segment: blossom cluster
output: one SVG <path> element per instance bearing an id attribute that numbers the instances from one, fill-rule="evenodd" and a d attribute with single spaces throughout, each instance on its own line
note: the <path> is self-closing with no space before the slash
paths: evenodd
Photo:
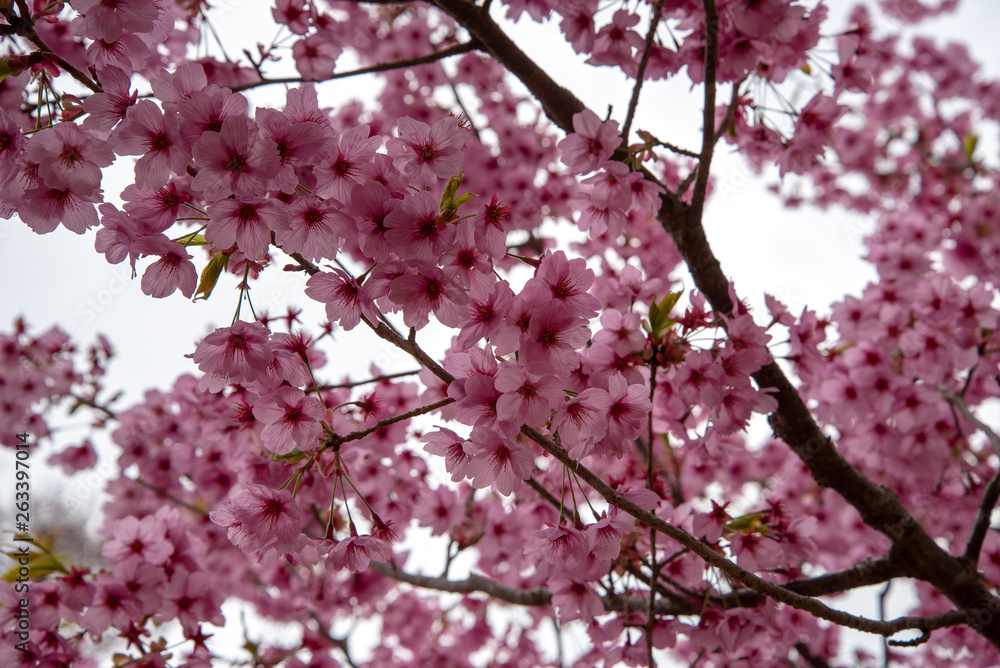
<path id="1" fill-rule="evenodd" d="M 532 627 L 548 617 L 584 625 L 590 645 L 578 665 L 642 664 L 661 651 L 682 659 L 774 665 L 838 655 L 839 629 L 723 579 L 690 549 L 635 522 L 633 506 L 688 533 L 702 547 L 771 582 L 802 588 L 802 580 L 891 554 L 891 531 L 866 525 L 845 499 L 820 485 L 777 437 L 751 445 L 745 431 L 753 416 L 773 413 L 796 392 L 852 466 L 900 498 L 931 538 L 951 549 L 967 541 L 997 461 L 975 424 L 956 411 L 999 398 L 1000 315 L 994 303 L 1000 254 L 994 169 L 976 153 L 977 121 L 1000 121 L 1000 85 L 979 75 L 967 52 L 917 38 L 909 52 L 875 32 L 868 9 L 853 10 L 848 28 L 829 40 L 837 60 L 808 102 L 779 122 L 757 92 L 811 71 L 827 8 L 782 0 L 719 0 L 713 26 L 700 0 L 655 4 L 672 39 L 644 39 L 640 6 L 602 15 L 595 0 L 507 0 L 508 18 L 555 19 L 570 46 L 590 64 L 653 80 L 680 74 L 703 84 L 710 42 L 718 52 L 714 80 L 733 84 L 733 99 L 716 111 L 719 134 L 760 171 L 773 164 L 784 183 L 811 182 L 806 196 L 779 189 L 788 202 L 844 206 L 872 217 L 864 236 L 878 281 L 834 305 L 829 317 L 766 297 L 766 312 L 749 309 L 729 283 L 727 309 L 679 285 L 680 254 L 657 211 L 683 210 L 705 157 L 641 132 L 633 145 L 624 124 L 586 109 L 565 115 L 565 136 L 529 113 L 498 60 L 466 47 L 457 18 L 431 8 L 276 0 L 271 16 L 292 37 L 259 47 L 250 67 L 210 58 L 183 60 L 201 25 L 199 8 L 160 0 L 83 1 L 70 6 L 21 3 L 0 12 L 17 38 L 48 49 L 10 56 L 0 90 L 0 210 L 39 232 L 95 230 L 95 249 L 113 264 L 128 262 L 150 297 L 208 297 L 223 271 L 238 276 L 241 297 L 285 255 L 285 270 L 309 273 L 304 296 L 322 305 L 328 322 L 295 326 L 299 318 L 242 313 L 198 342 L 190 356 L 200 371 L 122 411 L 101 404 L 101 378 L 112 349 L 102 338 L 89 352 L 89 372 L 74 366 L 72 344 L 58 329 L 33 337 L 22 323 L 0 340 L 0 425 L 46 438 L 45 406 L 94 409 L 120 453 L 104 511 L 102 565 L 85 568 L 60 561 L 30 589 L 34 635 L 28 653 L 14 654 L 9 623 L 23 606 L 10 583 L 0 583 L 0 663 L 92 666 L 89 643 L 117 633 L 136 662 L 164 666 L 170 655 L 156 628 L 175 621 L 185 639 L 184 666 L 207 666 L 223 654 L 208 638 L 227 596 L 247 601 L 266 620 L 302 626 L 298 647 L 247 644 L 260 665 L 333 665 L 348 643 L 331 635 L 339 618 L 381 616 L 383 632 L 369 664 L 472 665 L 477 652 L 520 665 L 545 664 L 544 643 L 519 631 L 496 632 L 485 601 L 467 595 L 454 604 L 397 587 L 392 578 L 531 603 Z M 371 378 L 341 380 L 326 342 L 354 329 L 369 330 L 421 362 L 419 374 L 371 368 Z M 317 83 L 337 75 L 345 51 L 367 68 L 451 50 L 457 59 L 387 69 L 376 108 L 349 101 L 322 107 Z M 914 663 L 967 656 L 990 657 L 985 638 L 958 625 L 911 654 Z M 252 105 L 247 89 L 270 82 L 264 70 L 286 51 L 299 75 L 280 108 Z M 421 579 L 406 572 L 412 536 L 429 533 L 448 542 L 444 577 Z M 993 588 L 1000 585 L 1000 541 L 991 530 L 984 538 L 978 575 Z M 116 204 L 105 200 L 105 169 L 134 158 L 134 178 Z M 96 450 L 88 439 L 51 459 L 69 473 L 94 466 Z M 915 21 L 949 7 L 885 1 L 888 14 Z M 760 378 L 777 361 L 796 374 L 796 387 L 761 389 Z M 940 593 L 922 582 L 916 616 L 949 611 Z M 448 581 L 448 569 L 459 554 L 472 563 L 476 580 Z M 70 75 L 92 90 L 83 100 L 56 90 Z M 551 220 L 583 232 L 567 245 L 549 233 Z M 454 94 L 461 116 L 426 102 Z M 441 341 L 440 361 L 420 346 L 430 337 Z M 27 85 L 46 103 L 21 100 Z M 599 493 L 588 473 L 614 489 Z"/>

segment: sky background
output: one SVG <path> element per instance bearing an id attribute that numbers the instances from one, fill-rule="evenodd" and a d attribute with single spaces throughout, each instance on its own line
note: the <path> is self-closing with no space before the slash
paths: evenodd
<path id="1" fill-rule="evenodd" d="M 5 287 L 0 304 L 0 329 L 9 330 L 15 317 L 23 316 L 36 334 L 55 324 L 72 334 L 81 346 L 92 342 L 96 333 L 108 335 L 117 352 L 106 379 L 108 387 L 126 392 L 119 408 L 139 400 L 145 387 L 169 387 L 179 373 L 196 371 L 185 355 L 192 352 L 197 341 L 215 327 L 229 325 L 237 302 L 236 277 L 223 277 L 210 300 L 193 303 L 178 294 L 158 301 L 143 295 L 127 264 L 110 265 L 94 251 L 94 229 L 80 237 L 61 227 L 51 234 L 38 236 L 16 219 L 0 222 L 0 279 Z M 705 220 L 709 238 L 725 272 L 734 280 L 738 291 L 761 311 L 765 291 L 778 297 L 796 313 L 806 305 L 821 312 L 846 294 L 857 294 L 875 274 L 862 260 L 864 235 L 873 224 L 859 215 L 805 208 L 788 210 L 766 188 L 777 181 L 776 169 L 755 177 L 724 142 L 712 167 L 719 195 L 708 201 Z M 610 103 L 620 120 L 632 88 L 610 68 L 585 67 L 551 22 L 536 25 L 525 18 L 510 30 L 515 41 L 551 74 L 602 116 Z M 701 89 L 690 89 L 681 79 L 645 84 L 635 127 L 648 130 L 659 137 L 690 149 L 700 146 Z M 1000 42 L 995 35 L 1000 22 L 1000 2 L 966 0 L 957 14 L 927 24 L 918 30 L 943 42 L 956 40 L 968 44 L 986 76 L 1000 77 Z M 339 336 L 325 373 L 332 379 L 364 375 L 373 360 L 385 371 L 414 368 L 409 357 L 358 330 Z M 230 54 L 273 36 L 268 2 L 227 0 L 209 14 Z M 307 307 L 305 323 L 322 321 L 322 309 L 302 295 L 303 276 L 269 269 L 251 292 L 256 309 L 281 315 L 289 305 Z M 101 476 L 77 477 L 68 482 L 53 474 L 35 475 L 61 486 L 61 495 L 82 508 L 97 506 Z M 348 79 L 320 85 L 321 104 L 336 106 L 373 89 L 364 79 Z M 124 158 L 105 175 L 104 188 L 108 201 L 114 202 L 131 174 L 131 159 Z M 66 424 L 57 437 L 62 445 L 79 443 L 89 432 L 79 417 Z M 284 89 L 274 87 L 248 92 L 252 106 L 283 103 Z M 843 26 L 850 4 L 831 2 L 829 29 Z M 874 596 L 869 592 L 851 599 L 867 614 L 874 614 Z M 889 20 L 877 23 L 876 34 L 912 32 Z M 997 142 L 988 138 L 979 144 L 993 162 L 999 160 Z M 801 74 L 799 84 L 804 100 L 813 83 Z M 690 279 L 684 274 L 677 276 L 690 289 Z M 204 261 L 194 253 L 199 271 Z M 343 59 L 337 69 L 351 67 Z M 101 460 L 108 473 L 108 455 Z M 147 261 L 139 263 L 139 278 Z M 276 252 L 276 265 L 285 264 Z"/>

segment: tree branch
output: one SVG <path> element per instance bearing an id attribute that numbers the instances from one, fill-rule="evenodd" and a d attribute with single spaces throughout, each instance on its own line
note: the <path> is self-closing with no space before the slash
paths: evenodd
<path id="1" fill-rule="evenodd" d="M 310 82 L 319 83 L 356 76 L 393 70 L 435 62 L 448 57 L 468 52 L 479 48 L 478 42 L 474 39 L 423 56 L 386 63 L 381 63 L 368 67 L 337 73 L 322 79 L 305 79 L 300 77 L 278 78 L 272 79 L 262 78 L 260 81 L 240 86 L 231 87 L 232 92 L 239 92 L 262 86 L 277 84 L 304 83 Z"/>
<path id="2" fill-rule="evenodd" d="M 902 618 L 887 622 L 867 619 L 830 608 L 818 600 L 797 593 L 764 579 L 742 568 L 683 530 L 670 524 L 638 506 L 611 487 L 593 472 L 569 456 L 568 452 L 535 429 L 524 425 L 520 431 L 573 471 L 590 485 L 610 503 L 659 532 L 673 539 L 699 556 L 710 565 L 716 567 L 730 578 L 765 596 L 841 626 L 879 635 L 890 636 L 902 630 L 914 628 L 924 630 L 930 630 L 969 622 L 970 615 L 964 610 L 953 611 L 935 618 Z"/>
<path id="3" fill-rule="evenodd" d="M 481 8 L 466 0 L 430 0 L 431 3 L 452 17 L 461 25 L 481 44 L 483 49 L 492 55 L 526 86 L 542 106 L 549 119 L 566 132 L 573 132 L 572 116 L 585 109 L 585 105 L 569 91 L 560 85 L 518 48 L 490 17 L 487 8 Z"/>
<path id="4" fill-rule="evenodd" d="M 348 388 L 354 388 L 363 385 L 380 382 L 397 378 L 415 375 L 421 371 L 419 370 L 406 371 L 383 375 L 358 381 L 346 382 L 338 384 L 331 384 L 319 385 L 318 390 L 326 390 Z M 306 390 L 307 394 L 313 391 L 311 388 Z"/>
<path id="5" fill-rule="evenodd" d="M 529 606 L 546 606 L 552 603 L 552 592 L 543 586 L 530 589 L 520 589 L 503 585 L 491 579 L 471 574 L 464 580 L 453 581 L 443 577 L 430 577 L 409 573 L 392 564 L 372 560 L 369 567 L 379 574 L 417 587 L 460 594 L 484 593 L 495 599 L 518 605 Z M 967 620 L 967 615 L 957 610 L 931 617 L 904 617 L 882 622 L 856 617 L 837 611 L 831 611 L 851 621 L 842 625 L 883 636 L 890 636 L 904 630 L 918 629 L 926 633 L 937 629 L 964 624 Z M 647 609 L 647 599 L 614 595 L 601 596 L 606 612 L 641 611 Z M 655 614 L 672 616 L 692 613 L 677 608 L 676 604 L 660 601 L 655 608 Z"/>
<path id="6" fill-rule="evenodd" d="M 636 75 L 636 80 L 632 93 L 622 131 L 623 140 L 628 143 L 631 126 L 637 107 L 640 91 L 644 81 L 645 72 L 652 49 L 656 31 L 661 19 L 664 0 L 658 0 L 652 11 L 650 27 L 646 37 L 644 49 Z"/>
<path id="7" fill-rule="evenodd" d="M 41 38 L 36 32 L 30 19 L 30 11 L 25 4 L 23 8 L 19 2 L 19 8 L 25 15 L 24 17 L 18 16 L 11 8 L 1 11 L 4 17 L 17 34 L 29 40 L 55 64 L 93 92 L 98 93 L 104 92 L 102 87 L 89 77 L 53 51 Z"/>
<path id="8" fill-rule="evenodd" d="M 892 541 L 894 553 L 906 575 L 928 581 L 961 609 L 970 612 L 969 623 L 995 646 L 1000 648 L 1000 601 L 989 592 L 974 569 L 941 549 L 916 520 L 909 514 L 896 494 L 872 482 L 843 458 L 817 424 L 797 391 L 777 364 L 773 362 L 754 374 L 753 379 L 762 390 L 772 390 L 779 406 L 768 419 L 775 436 L 785 442 L 806 465 L 819 485 L 833 489 L 857 510 L 866 524 L 887 536 Z M 521 51 L 513 43 L 479 7 L 461 0 L 434 0 L 434 4 L 463 25 L 495 57 L 522 81 L 539 102 L 550 119 L 566 132 L 572 131 L 572 116 L 584 109 L 584 105 L 571 93 L 556 83 Z M 707 240 L 700 214 L 695 217 L 673 192 L 662 196 L 658 219 L 672 237 L 698 288 L 718 314 L 730 314 L 733 307 L 729 294 L 729 282 Z M 618 502 L 631 506 L 630 514 L 642 511 L 622 497 Z M 708 31 L 708 46 L 716 45 L 717 36 Z M 450 383 L 450 374 L 435 372 L 443 380 Z M 659 182 L 648 170 L 642 170 L 647 179 Z M 706 132 L 712 131 L 713 123 L 707 123 Z M 706 113 L 715 113 L 706 105 Z"/>
<path id="9" fill-rule="evenodd" d="M 715 122 L 716 70 L 718 58 L 718 44 L 719 18 L 714 0 L 704 0 L 706 37 L 704 79 L 705 91 L 704 96 L 702 148 L 691 202 L 690 219 L 700 224 L 707 191 L 707 187 L 715 143 Z"/>
<path id="10" fill-rule="evenodd" d="M 425 353 L 415 342 L 404 338 L 381 322 L 376 326 L 362 318 L 372 328 L 376 335 L 408 353 L 446 384 L 450 384 L 455 378 L 443 368 L 443 367 Z"/>
<path id="11" fill-rule="evenodd" d="M 962 558 L 973 567 L 977 566 L 985 537 L 990 525 L 992 512 L 1000 496 L 1000 470 L 998 470 L 988 484 L 981 501 L 965 551 Z M 948 402 L 954 406 L 966 420 L 984 434 L 997 454 L 1000 455 L 1000 438 L 993 429 L 975 416 L 961 397 L 955 394 L 943 384 L 938 384 L 937 388 Z"/>
<path id="12" fill-rule="evenodd" d="M 324 448 L 339 446 L 340 444 L 360 439 L 385 427 L 400 421 L 428 413 L 454 402 L 455 400 L 451 398 L 444 398 L 434 403 L 416 408 L 401 414 L 384 419 L 366 429 L 352 432 L 344 435 L 340 435 L 328 438 L 324 443 Z"/>

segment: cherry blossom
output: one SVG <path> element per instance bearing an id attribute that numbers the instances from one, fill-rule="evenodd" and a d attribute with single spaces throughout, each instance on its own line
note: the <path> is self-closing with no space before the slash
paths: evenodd
<path id="1" fill-rule="evenodd" d="M 562 153 L 562 160 L 574 173 L 583 174 L 593 171 L 611 157 L 620 140 L 617 121 L 602 122 L 593 111 L 586 110 L 574 115 L 573 120 L 574 132 L 559 142 L 559 148 Z"/>
<path id="2" fill-rule="evenodd" d="M 254 417 L 265 425 L 262 434 L 263 443 L 268 449 L 277 454 L 286 454 L 295 448 L 302 450 L 313 450 L 317 445 L 322 429 L 319 420 L 325 416 L 326 408 L 319 399 L 306 395 L 294 388 L 283 387 L 267 397 L 259 399 L 253 408 Z"/>

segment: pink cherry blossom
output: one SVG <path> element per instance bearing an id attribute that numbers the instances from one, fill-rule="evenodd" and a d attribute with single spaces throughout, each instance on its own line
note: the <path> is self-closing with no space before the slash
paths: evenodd
<path id="1" fill-rule="evenodd" d="M 191 149 L 199 170 L 192 183 L 193 188 L 202 192 L 207 199 L 221 199 L 231 194 L 243 197 L 250 197 L 263 195 L 270 180 L 278 171 L 280 160 L 275 143 L 256 134 L 251 134 L 247 119 L 228 115 L 223 121 L 219 132 L 205 132 Z"/>
<path id="2" fill-rule="evenodd" d="M 230 327 L 217 329 L 202 340 L 192 357 L 203 373 L 210 374 L 220 374 L 232 378 L 237 382 L 242 379 L 251 380 L 261 375 L 273 361 L 274 355 L 269 343 L 269 334 L 262 324 L 238 320 Z"/>
<path id="3" fill-rule="evenodd" d="M 154 27 L 154 21 L 158 13 L 158 8 L 149 0 L 116 0 L 112 2 L 95 0 L 78 0 L 76 8 L 84 17 L 84 29 L 90 38 L 114 42 L 123 32 L 144 33 L 152 31 Z"/>
<path id="4" fill-rule="evenodd" d="M 141 286 L 144 293 L 156 298 L 166 297 L 178 290 L 186 297 L 190 298 L 193 294 L 197 283 L 197 271 L 191 261 L 192 257 L 181 244 L 170 241 L 161 235 L 156 237 L 143 237 L 137 240 L 134 248 L 145 255 L 157 255 L 159 259 L 147 267 L 143 275 Z"/>
<path id="5" fill-rule="evenodd" d="M 426 444 L 423 449 L 432 454 L 445 457 L 447 470 L 451 475 L 452 482 L 457 482 L 467 477 L 472 455 L 466 452 L 465 445 L 468 441 L 462 438 L 452 430 L 441 428 L 436 431 L 425 434 L 422 439 Z"/>
<path id="6" fill-rule="evenodd" d="M 472 288 L 468 309 L 468 315 L 456 342 L 457 346 L 461 349 L 467 349 L 484 338 L 492 338 L 502 327 L 509 327 L 504 321 L 512 303 L 514 296 L 507 281 L 501 281 L 490 287 L 478 286 Z"/>
<path id="7" fill-rule="evenodd" d="M 292 123 L 285 114 L 273 109 L 258 107 L 255 113 L 255 120 L 261 131 L 261 136 L 274 142 L 280 159 L 280 165 L 277 173 L 272 179 L 269 185 L 271 189 L 289 193 L 294 193 L 299 181 L 294 167 L 314 157 L 326 138 L 323 127 L 311 121 Z"/>
<path id="8" fill-rule="evenodd" d="M 265 425 L 262 436 L 265 447 L 277 454 L 286 454 L 296 448 L 305 451 L 312 450 L 319 446 L 318 439 L 322 432 L 322 427 L 319 422 L 325 415 L 326 409 L 320 400 L 313 396 L 303 394 L 300 390 L 289 387 L 283 387 L 265 398 L 258 399 L 253 408 L 254 416 Z"/>
<path id="9" fill-rule="evenodd" d="M 334 66 L 343 49 L 336 42 L 332 34 L 327 31 L 313 33 L 305 38 L 296 41 L 292 47 L 292 54 L 298 71 L 304 80 L 320 81 L 333 74 Z"/>
<path id="10" fill-rule="evenodd" d="M 569 307 L 557 303 L 554 307 L 536 314 L 532 319 L 527 332 L 523 335 L 520 349 L 525 370 L 531 373 L 541 375 L 550 373 L 560 376 L 567 376 L 579 366 L 579 358 L 576 351 L 590 339 L 590 331 L 584 319 L 576 315 Z"/>
<path id="11" fill-rule="evenodd" d="M 207 209 L 211 219 L 205 232 L 205 238 L 218 248 L 224 250 L 235 246 L 249 258 L 260 259 L 266 254 L 270 243 L 271 231 L 280 226 L 280 218 L 285 212 L 269 200 L 247 196 L 243 197 L 222 199 Z"/>
<path id="12" fill-rule="evenodd" d="M 353 187 L 362 183 L 362 166 L 372 161 L 382 141 L 379 136 L 370 136 L 370 129 L 368 125 L 360 125 L 349 130 L 340 137 L 339 142 L 330 141 L 323 149 L 316 161 L 316 165 L 313 169 L 319 185 L 315 195 L 322 197 L 331 196 L 340 201 L 345 201 Z"/>
<path id="13" fill-rule="evenodd" d="M 331 273 L 322 273 L 311 276 L 307 284 L 306 295 L 325 304 L 328 320 L 337 323 L 345 330 L 351 330 L 359 324 L 362 316 L 373 325 L 377 323 L 377 311 L 366 287 L 358 284 L 355 279 L 342 270 L 334 268 Z"/>
<path id="14" fill-rule="evenodd" d="M 646 386 L 639 384 L 629 384 L 621 373 L 615 373 L 609 380 L 610 405 L 607 414 L 608 431 L 606 437 L 599 443 L 599 448 L 620 457 L 624 450 L 628 441 L 637 437 L 645 426 L 644 422 L 652 407 Z"/>
<path id="15" fill-rule="evenodd" d="M 371 560 L 388 561 L 392 554 L 391 548 L 384 541 L 373 536 L 352 536 L 338 542 L 330 551 L 328 561 L 333 568 L 338 570 L 346 569 L 352 572 L 362 572 L 368 569 Z"/>
<path id="16" fill-rule="evenodd" d="M 98 224 L 98 218 L 94 203 L 101 200 L 100 195 L 79 193 L 69 188 L 61 189 L 40 186 L 26 191 L 23 196 L 23 205 L 19 213 L 22 220 L 38 234 L 44 234 L 53 231 L 61 222 L 65 228 L 77 234 L 82 234 L 88 229 Z"/>
<path id="17" fill-rule="evenodd" d="M 469 449 L 472 458 L 468 465 L 468 475 L 471 479 L 473 487 L 480 489 L 493 485 L 500 494 L 508 496 L 519 489 L 522 481 L 530 475 L 534 464 L 534 459 L 531 454 L 525 447 L 489 431 L 473 430 L 472 443 Z"/>
<path id="18" fill-rule="evenodd" d="M 456 326 L 465 321 L 461 308 L 467 301 L 466 295 L 436 267 L 425 265 L 419 267 L 415 273 L 407 273 L 392 280 L 390 286 L 390 298 L 404 310 L 404 323 L 410 327 L 420 328 L 427 324 L 432 311 L 440 322 L 448 326 Z"/>
<path id="19" fill-rule="evenodd" d="M 558 146 L 562 154 L 562 160 L 575 174 L 583 174 L 596 170 L 598 166 L 608 160 L 621 141 L 617 121 L 601 122 L 595 113 L 588 109 L 573 115 L 574 132 L 559 142 Z"/>
<path id="20" fill-rule="evenodd" d="M 577 459 L 581 458 L 591 451 L 593 445 L 603 439 L 607 431 L 607 415 L 611 404 L 610 395 L 604 389 L 591 387 L 564 402 L 557 410 L 552 419 L 552 428 L 558 431 L 562 443 L 570 452 L 571 456 Z"/>
<path id="21" fill-rule="evenodd" d="M 386 228 L 385 239 L 394 249 L 395 254 L 401 259 L 433 264 L 437 263 L 438 258 L 454 243 L 456 236 L 455 226 L 441 219 L 438 203 L 429 192 L 423 191 L 407 196 L 401 204 L 385 217 L 384 224 Z"/>
<path id="22" fill-rule="evenodd" d="M 131 85 L 129 74 L 116 67 L 106 67 L 101 71 L 102 92 L 88 96 L 82 103 L 83 108 L 88 114 L 82 123 L 82 127 L 93 132 L 109 132 L 120 122 L 126 119 L 127 110 L 137 102 L 137 92 L 130 92 Z"/>
<path id="23" fill-rule="evenodd" d="M 126 122 L 118 129 L 115 151 L 122 155 L 143 155 L 136 164 L 136 185 L 155 188 L 165 185 L 171 173 L 179 174 L 184 172 L 189 159 L 188 152 L 182 147 L 177 120 L 171 115 L 164 115 L 150 100 L 142 100 L 129 108 Z"/>
<path id="24" fill-rule="evenodd" d="M 348 237 L 353 233 L 351 221 L 335 207 L 335 203 L 329 200 L 323 201 L 313 197 L 304 197 L 294 200 L 286 212 L 287 217 L 274 218 L 276 243 L 286 252 L 299 252 L 309 261 L 335 257 L 340 247 L 340 240 Z"/>
<path id="25" fill-rule="evenodd" d="M 295 501 L 290 492 L 283 490 L 274 490 L 261 485 L 248 485 L 243 491 L 211 512 L 210 516 L 213 522 L 227 529 L 230 540 L 246 552 L 259 553 L 271 548 L 283 553 L 295 547 L 301 538 L 300 532 L 304 521 L 303 510 Z"/>
<path id="26" fill-rule="evenodd" d="M 537 427 L 542 426 L 548 419 L 552 411 L 559 406 L 563 396 L 561 386 L 558 380 L 551 376 L 536 376 L 528 373 L 525 368 L 515 363 L 507 362 L 500 366 L 494 385 L 502 395 L 497 401 L 497 415 L 501 420 L 514 421 Z"/>
<path id="27" fill-rule="evenodd" d="M 160 565 L 173 553 L 174 547 L 166 538 L 166 526 L 157 517 L 148 517 L 141 520 L 133 516 L 128 516 L 117 521 L 114 530 L 114 538 L 105 544 L 101 551 L 111 565 L 117 565 L 129 559 L 137 558 L 155 565 Z"/>
<path id="28" fill-rule="evenodd" d="M 38 163 L 38 176 L 48 188 L 71 190 L 81 196 L 89 196 L 97 191 L 101 182 L 101 169 L 111 164 L 113 156 L 107 145 L 94 138 L 73 123 L 61 123 L 53 127 L 44 129 L 32 136 L 25 149 L 25 160 Z"/>
<path id="29" fill-rule="evenodd" d="M 389 155 L 393 158 L 394 165 L 408 177 L 416 181 L 430 185 L 437 178 L 447 179 L 458 174 L 461 169 L 463 160 L 461 150 L 465 140 L 465 132 L 454 117 L 444 118 L 438 121 L 432 126 L 408 117 L 404 117 L 398 120 L 399 137 L 388 140 L 386 147 Z"/>

